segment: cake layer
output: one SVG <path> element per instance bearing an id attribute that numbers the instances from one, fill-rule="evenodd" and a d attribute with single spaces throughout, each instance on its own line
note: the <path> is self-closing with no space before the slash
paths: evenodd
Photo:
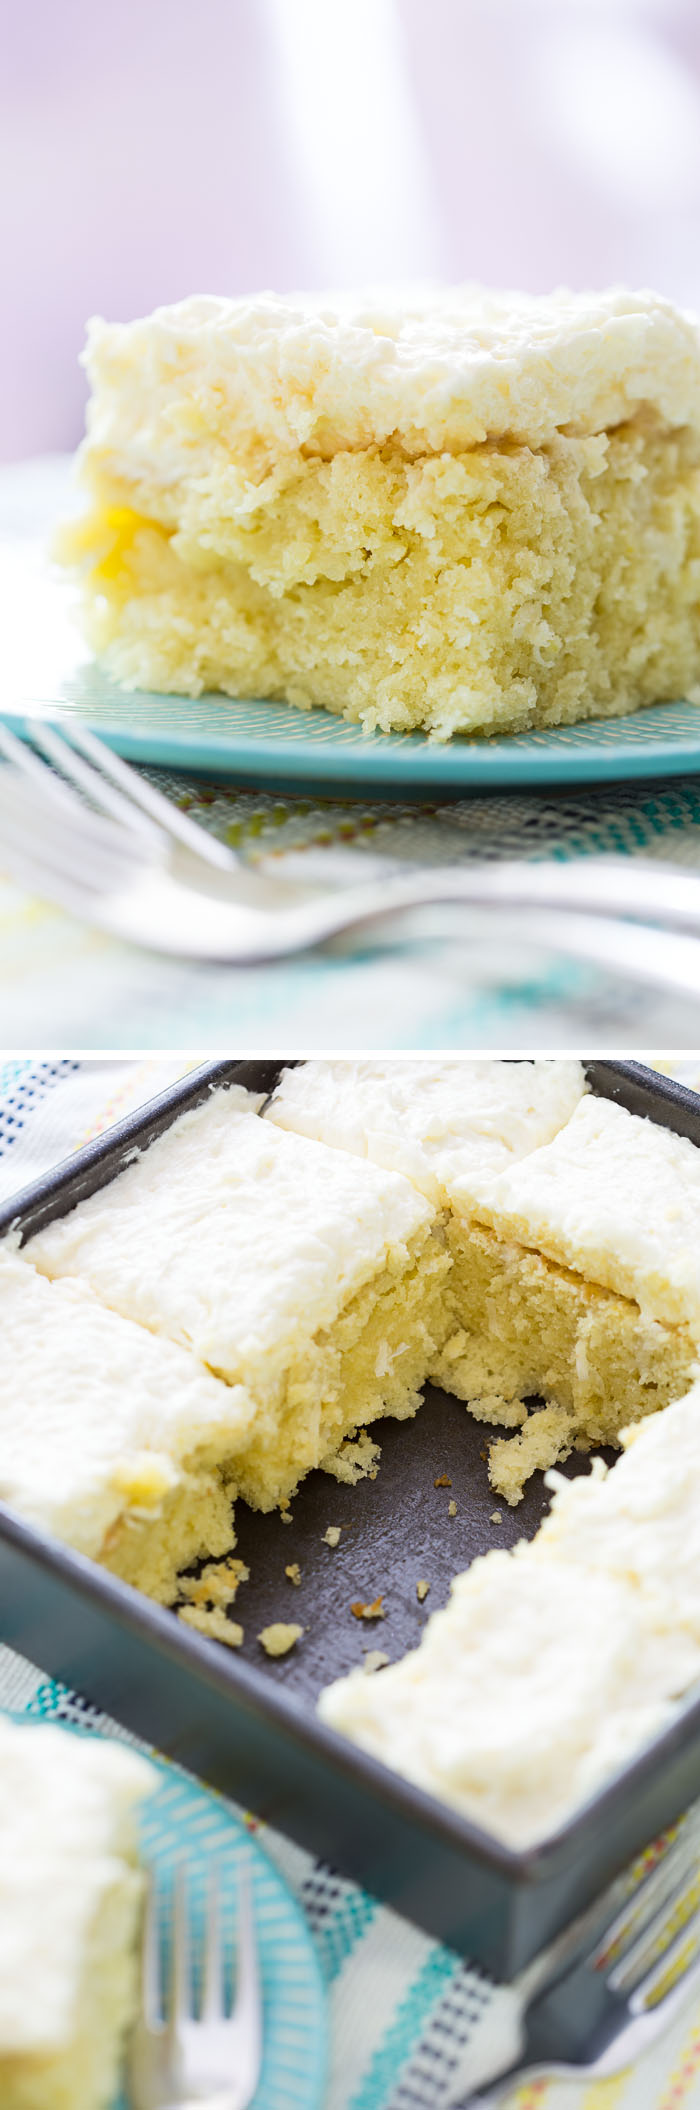
<path id="1" fill-rule="evenodd" d="M 594 437 L 560 436 L 539 453 L 507 443 L 410 462 L 394 450 L 346 454 L 278 470 L 252 490 L 239 466 L 213 463 L 182 497 L 174 525 L 170 491 L 161 516 L 161 486 L 135 500 L 129 482 L 99 483 L 92 511 L 64 543 L 64 553 L 83 572 L 86 636 L 124 685 L 198 696 L 203 690 L 284 700 L 304 710 L 316 705 L 385 732 L 423 727 L 442 740 L 458 732 L 505 732 L 623 713 L 638 706 L 693 694 L 700 680 L 700 440 L 695 430 L 658 430 L 637 422 Z"/>
<path id="2" fill-rule="evenodd" d="M 700 1637 L 667 1622 L 662 1608 L 619 1577 L 561 1558 L 553 1566 L 524 1544 L 513 1554 L 495 1551 L 476 1561 L 453 1585 L 449 1604 L 430 1618 L 418 1649 L 371 1677 L 360 1669 L 326 1689 L 319 1702 L 321 1717 L 396 1770 L 518 1846 L 528 1844 L 549 1833 L 647 1741 L 671 1722 L 679 1698 L 700 1675 Z"/>
<path id="3" fill-rule="evenodd" d="M 454 1321 L 430 1374 L 434 1382 L 465 1400 L 472 1416 L 519 1430 L 517 1434 L 490 1444 L 489 1473 L 493 1488 L 510 1503 L 519 1501 L 529 1475 L 578 1449 L 617 1442 L 624 1424 L 665 1407 L 686 1389 L 698 1365 L 698 1342 L 687 1326 L 662 1324 L 629 1297 L 623 1297 L 477 1224 L 463 1224 L 453 1217 L 447 1231 L 452 1266 L 445 1300 Z"/>
<path id="4" fill-rule="evenodd" d="M 92 510 L 67 536 L 64 554 L 84 572 L 87 635 L 125 685 L 197 695 L 206 689 L 319 706 L 385 731 L 423 726 L 440 739 L 459 731 L 500 731 L 619 713 L 690 692 L 700 681 L 700 338 L 694 322 L 651 294 L 496 295 L 471 287 L 380 306 L 360 301 L 190 300 L 129 325 L 92 324 L 86 360 L 93 391 L 81 468 Z"/>
<path id="5" fill-rule="evenodd" d="M 113 1743 L 79 1737 L 49 1726 L 13 1724 L 0 1719 L 0 2096 L 4 2110 L 110 2110 L 116 2096 L 123 2037 L 137 2007 L 136 1942 L 142 1882 L 137 1866 L 135 1816 L 139 1804 L 156 1783 L 151 1769 L 139 1756 Z"/>
<path id="6" fill-rule="evenodd" d="M 569 1118 L 587 1088 L 582 1064 L 576 1060 L 505 1061 L 497 1059 L 460 1057 L 444 1060 L 331 1061 L 309 1060 L 284 1071 L 265 1119 L 406 1175 L 434 1204 L 460 1212 L 471 1207 L 486 1177 L 550 1140 Z"/>
<path id="7" fill-rule="evenodd" d="M 266 1508 L 291 1493 L 302 1473 L 332 1455 L 344 1438 L 379 1412 L 412 1413 L 444 1326 L 440 1289 L 449 1264 L 429 1203 L 404 1178 L 274 1127 L 249 1111 L 240 1093 L 221 1090 L 180 1119 L 118 1178 L 29 1242 L 26 1255 L 43 1273 L 84 1279 L 103 1303 L 158 1335 L 187 1347 L 229 1385 L 241 1385 L 255 1404 L 249 1434 L 236 1453 L 236 1482 L 242 1494 Z"/>
<path id="8" fill-rule="evenodd" d="M 246 1446 L 255 1409 L 244 1387 L 223 1385 L 180 1345 L 158 1338 L 101 1304 L 82 1281 L 46 1281 L 23 1257 L 5 1247 L 0 1249 L 0 1322 L 4 1350 L 0 1365 L 0 1498 L 33 1522 L 157 1597 L 172 1598 L 177 1571 L 203 1553 L 221 1554 L 234 1544 L 232 1506 L 236 1452 Z"/>
<path id="9" fill-rule="evenodd" d="M 480 1219 L 492 1225 L 501 1239 L 513 1238 L 576 1270 L 579 1274 L 636 1301 L 647 1316 L 683 1327 L 700 1339 L 700 1150 L 689 1140 L 608 1100 L 587 1096 L 553 1140 L 521 1162 L 496 1173 L 477 1206 Z"/>

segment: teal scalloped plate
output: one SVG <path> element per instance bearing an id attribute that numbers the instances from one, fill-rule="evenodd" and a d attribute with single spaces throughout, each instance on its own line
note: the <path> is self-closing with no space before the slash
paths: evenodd
<path id="1" fill-rule="evenodd" d="M 253 2110 L 322 2110 L 327 2064 L 327 2006 L 320 1966 L 305 1919 L 290 1891 L 253 1835 L 219 1796 L 149 1753 L 160 1777 L 158 1788 L 144 1806 L 141 1819 L 141 1851 L 145 1865 L 154 1870 L 158 1881 L 169 1887 L 176 1865 L 186 1863 L 194 1922 L 204 1909 L 207 1865 L 214 1859 L 219 1874 L 223 1903 L 233 1920 L 240 1869 L 247 1862 L 251 1878 L 264 2001 L 264 2049 L 261 2075 Z M 100 1731 L 61 1721 L 57 1710 L 49 1708 L 41 1714 L 2 1712 L 23 1725 L 48 1721 L 80 1736 Z M 119 2097 L 112 2110 L 130 2110 L 126 2097 Z"/>
<path id="2" fill-rule="evenodd" d="M 459 737 L 437 744 L 418 734 L 368 734 L 320 709 L 304 713 L 282 703 L 235 700 L 213 693 L 194 699 L 121 689 L 87 656 L 71 617 L 71 590 L 51 572 L 36 542 L 18 537 L 0 542 L 0 603 L 3 607 L 1 717 L 19 730 L 29 715 L 49 716 L 57 723 L 78 716 L 127 759 L 265 788 L 359 797 L 461 795 L 467 791 L 671 775 L 700 770 L 700 706 L 681 701 L 651 706 L 627 717 L 489 739 Z"/>

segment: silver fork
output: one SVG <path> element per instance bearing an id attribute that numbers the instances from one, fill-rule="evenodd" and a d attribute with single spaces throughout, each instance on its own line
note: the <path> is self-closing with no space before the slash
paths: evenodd
<path id="1" fill-rule="evenodd" d="M 210 1874 L 204 1949 L 200 2013 L 195 2017 L 193 2005 L 191 1942 L 185 1872 L 179 1867 L 174 1882 L 171 1933 L 170 1997 L 167 2015 L 161 1964 L 161 1916 L 154 1884 L 149 1886 L 144 1927 L 141 2014 L 132 2041 L 129 2078 L 132 2110 L 204 2110 L 246 2110 L 256 2092 L 262 2060 L 262 2004 L 249 1873 L 245 1867 L 239 1883 L 238 1898 L 235 2003 L 228 2012 L 225 1989 L 225 1955 L 219 1887 L 216 1875 Z"/>
<path id="2" fill-rule="evenodd" d="M 700 1871 L 697 1826 L 689 1825 L 687 1840 L 683 1831 L 663 1857 L 630 1894 L 611 1922 L 559 1969 L 531 1999 L 523 2014 L 521 2056 L 480 2093 L 451 2098 L 463 2110 L 491 2110 L 516 2088 L 540 2080 L 601 2080 L 617 2074 L 644 2054 L 700 1988 Z"/>
<path id="3" fill-rule="evenodd" d="M 0 750 L 9 766 L 0 768 L 0 860 L 18 882 L 106 932 L 142 946 L 197 960 L 246 963 L 276 959 L 342 938 L 346 944 L 396 942 L 396 936 L 444 936 L 446 911 L 460 911 L 460 928 L 473 935 L 476 915 L 487 915 L 487 938 L 529 940 L 662 987 L 700 997 L 700 874 L 642 859 L 589 858 L 567 864 L 509 861 L 393 873 L 322 891 L 250 869 L 230 850 L 184 815 L 81 724 L 61 730 L 39 720 L 26 723 L 33 745 L 0 722 Z"/>

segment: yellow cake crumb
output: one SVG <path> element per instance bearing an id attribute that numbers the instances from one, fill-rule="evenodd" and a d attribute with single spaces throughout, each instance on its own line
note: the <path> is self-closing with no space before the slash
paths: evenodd
<path id="1" fill-rule="evenodd" d="M 381 1453 L 381 1446 L 370 1438 L 366 1431 L 360 1431 L 355 1439 L 345 1439 L 335 1454 L 326 1456 L 321 1462 L 322 1469 L 341 1483 L 355 1485 L 362 1479 L 376 1477 L 376 1463 Z"/>
<path id="2" fill-rule="evenodd" d="M 418 1600 L 421 1603 L 425 1601 L 430 1588 L 430 1582 L 425 1579 L 419 1579 L 416 1585 L 416 1592 Z"/>
<path id="3" fill-rule="evenodd" d="M 242 1644 L 244 1633 L 242 1626 L 230 1620 L 219 1605 L 208 1610 L 197 1605 L 190 1604 L 178 1608 L 178 1618 L 184 1623 L 208 1637 L 225 1644 L 229 1647 L 238 1647 Z"/>
<path id="4" fill-rule="evenodd" d="M 249 1579 L 250 1571 L 246 1564 L 237 1557 L 220 1563 L 208 1563 L 196 1577 L 181 1576 L 179 1584 L 181 1593 L 190 1603 L 200 1606 L 215 1605 L 224 1608 L 233 1601 L 241 1583 Z"/>
<path id="5" fill-rule="evenodd" d="M 281 1657 L 292 1649 L 303 1634 L 304 1628 L 299 1624 L 276 1622 L 269 1625 L 258 1634 L 258 1639 L 268 1656 L 273 1657 Z"/>
<path id="6" fill-rule="evenodd" d="M 371 1604 L 360 1601 L 353 1602 L 350 1607 L 353 1616 L 358 1619 L 368 1620 L 383 1619 L 386 1615 L 383 1605 L 383 1596 L 378 1596 Z"/>
<path id="7" fill-rule="evenodd" d="M 301 1572 L 298 1562 L 293 1562 L 285 1567 L 285 1575 L 290 1582 L 295 1586 L 299 1586 L 301 1582 Z"/>
<path id="8" fill-rule="evenodd" d="M 323 1542 L 332 1548 L 337 1547 L 341 1536 L 341 1527 L 329 1525 L 323 1535 Z"/>

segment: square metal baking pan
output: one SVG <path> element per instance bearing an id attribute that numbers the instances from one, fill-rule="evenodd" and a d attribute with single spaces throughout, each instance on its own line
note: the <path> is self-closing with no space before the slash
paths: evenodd
<path id="1" fill-rule="evenodd" d="M 429 1612 L 446 1599 L 451 1577 L 479 1552 L 533 1534 L 548 1503 L 539 1474 L 520 1506 L 493 1525 L 494 1500 L 483 1461 L 490 1430 L 472 1420 L 462 1404 L 430 1388 L 414 1422 L 376 1425 L 382 1453 L 378 1478 L 348 1489 L 320 1472 L 309 1475 L 292 1504 L 292 1524 L 237 1506 L 238 1549 L 252 1570 L 235 1608 L 245 1628 L 244 1648 L 236 1654 L 202 1637 L 93 1563 L 29 1527 L 0 1504 L 0 1638 L 212 1784 L 217 1785 L 426 1929 L 504 1978 L 511 1978 L 657 1833 L 700 1793 L 700 1698 L 686 1702 L 672 1726 L 542 1845 L 517 1852 L 385 1768 L 318 1721 L 313 1705 L 320 1687 L 361 1659 L 362 1647 L 381 1646 L 393 1659 L 416 1643 Z M 135 1150 L 147 1147 L 176 1117 L 221 1084 L 240 1082 L 268 1092 L 277 1079 L 281 1062 L 210 1062 L 13 1199 L 0 1213 L 0 1235 L 15 1224 L 25 1238 L 117 1175 Z M 636 1064 L 589 1062 L 590 1087 L 700 1143 L 700 1098 Z M 279 1617 L 298 1620 L 305 1632 L 298 1650 L 274 1663 L 266 1658 L 256 1638 L 262 1626 Z M 369 1626 L 352 1618 L 349 1604 L 381 1595 L 387 1608 L 381 1625 Z M 432 1585 L 427 1604 L 418 1604 L 415 1582 L 423 1576 Z M 337 1549 L 323 1540 L 329 1522 L 343 1527 Z M 294 1561 L 303 1574 L 298 1588 L 284 1574 Z M 575 1456 L 566 1470 L 588 1470 L 588 1460 Z M 446 1474 L 452 1488 L 434 1486 Z"/>

